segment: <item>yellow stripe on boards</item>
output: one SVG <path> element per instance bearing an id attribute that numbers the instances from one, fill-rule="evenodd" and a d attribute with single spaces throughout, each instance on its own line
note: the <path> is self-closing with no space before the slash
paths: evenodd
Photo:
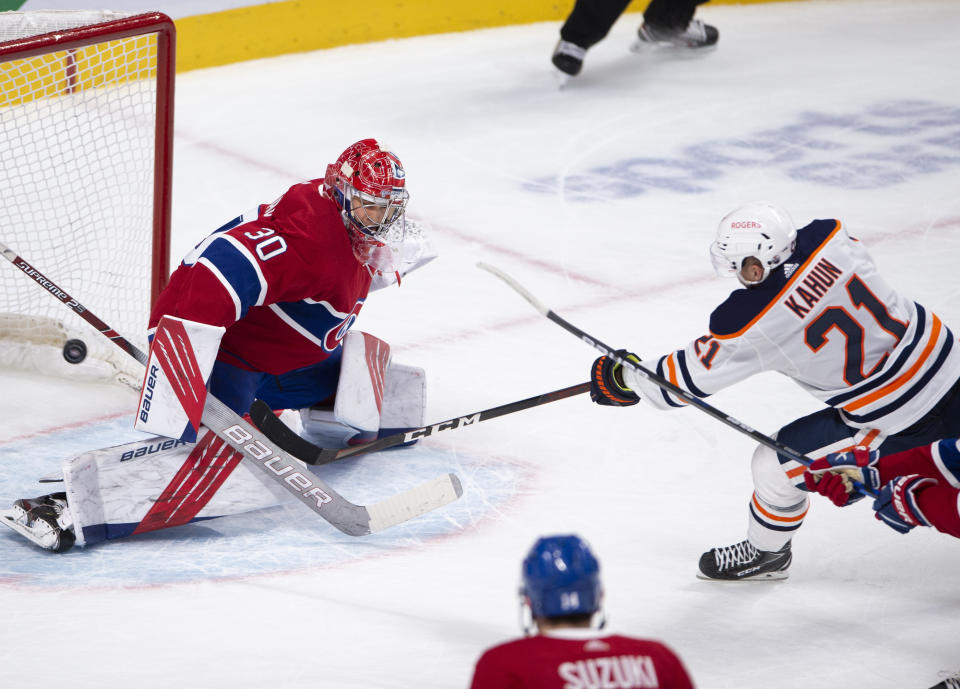
<path id="1" fill-rule="evenodd" d="M 24 104 L 37 99 L 77 92 L 92 88 L 118 85 L 129 81 L 154 76 L 156 69 L 156 35 L 150 34 L 75 50 L 59 51 L 31 58 L 0 62 L 0 107 Z"/>
<path id="2" fill-rule="evenodd" d="M 573 0 L 474 0 L 470 2 L 454 2 L 447 0 L 369 0 L 359 3 L 325 0 L 287 0 L 278 2 L 177 19 L 177 72 L 265 57 L 391 39 L 549 21 L 563 21 L 573 8 Z M 710 5 L 733 4 L 754 4 L 776 0 L 711 0 Z M 642 12 L 648 4 L 648 0 L 633 0 L 626 12 Z"/>

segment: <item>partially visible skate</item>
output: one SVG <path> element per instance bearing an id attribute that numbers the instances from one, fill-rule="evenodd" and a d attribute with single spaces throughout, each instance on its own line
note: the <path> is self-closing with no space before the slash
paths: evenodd
<path id="1" fill-rule="evenodd" d="M 957 673 L 945 678 L 945 679 L 929 689 L 960 689 L 960 672 Z"/>
<path id="2" fill-rule="evenodd" d="M 73 523 L 67 503 L 65 493 L 54 493 L 36 498 L 20 499 L 15 501 L 11 510 L 0 513 L 0 522 L 18 532 L 29 540 L 42 548 L 59 553 L 65 552 L 73 546 L 76 540 L 73 530 Z"/>
<path id="3" fill-rule="evenodd" d="M 703 579 L 736 581 L 749 580 L 772 580 L 788 578 L 788 569 L 792 559 L 790 542 L 786 543 L 779 551 L 773 552 L 759 550 L 746 540 L 730 546 L 714 548 L 702 555 L 700 559 L 698 577 Z"/>
<path id="4" fill-rule="evenodd" d="M 697 20 L 692 20 L 685 29 L 670 28 L 644 23 L 638 30 L 637 40 L 631 45 L 631 52 L 642 52 L 651 48 L 664 48 L 673 49 L 678 48 L 700 50 L 713 47 L 718 43 L 719 31 L 714 27 Z"/>
<path id="5" fill-rule="evenodd" d="M 553 54 L 551 60 L 555 67 L 563 74 L 568 76 L 576 76 L 581 71 L 586 51 L 586 49 L 575 44 L 561 39 L 558 41 Z"/>

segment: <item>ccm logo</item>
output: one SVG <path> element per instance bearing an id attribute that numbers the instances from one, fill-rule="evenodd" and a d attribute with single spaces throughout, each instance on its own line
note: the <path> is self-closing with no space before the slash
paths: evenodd
<path id="1" fill-rule="evenodd" d="M 301 493 L 303 498 L 309 497 L 315 500 L 318 507 L 331 501 L 331 497 L 320 488 L 314 485 L 313 481 L 289 464 L 285 464 L 283 458 L 277 455 L 260 441 L 253 438 L 251 434 L 238 425 L 234 425 L 224 430 L 223 435 L 235 444 L 235 448 L 240 450 L 248 457 L 257 461 L 278 476 L 285 476 L 284 481 Z"/>
<path id="2" fill-rule="evenodd" d="M 762 225 L 760 223 L 753 221 L 736 221 L 731 223 L 731 229 L 762 229 Z"/>
<path id="3" fill-rule="evenodd" d="M 405 442 L 430 436 L 434 433 L 473 424 L 480 420 L 480 412 L 472 416 L 460 418 L 426 427 L 408 432 L 404 436 Z"/>

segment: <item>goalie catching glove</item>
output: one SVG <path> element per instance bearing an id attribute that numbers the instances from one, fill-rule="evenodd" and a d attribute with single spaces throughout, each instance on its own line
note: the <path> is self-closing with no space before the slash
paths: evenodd
<path id="1" fill-rule="evenodd" d="M 864 497 L 864 493 L 854 492 L 854 482 L 858 482 L 875 494 L 881 487 L 880 473 L 877 464 L 880 452 L 863 447 L 855 447 L 851 452 L 833 453 L 813 461 L 803 475 L 807 489 L 825 496 L 838 506 L 844 506 L 857 501 Z"/>
<path id="2" fill-rule="evenodd" d="M 600 405 L 613 406 L 629 406 L 640 402 L 640 396 L 624 383 L 622 365 L 616 360 L 608 356 L 601 356 L 594 361 L 591 372 L 590 381 L 590 393 L 592 401 Z M 623 349 L 614 352 L 619 358 L 637 363 L 641 361 L 638 356 Z"/>

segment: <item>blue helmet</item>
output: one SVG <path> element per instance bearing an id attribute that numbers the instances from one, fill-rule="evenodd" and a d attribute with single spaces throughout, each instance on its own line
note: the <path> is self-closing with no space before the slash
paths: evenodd
<path id="1" fill-rule="evenodd" d="M 586 542 L 574 534 L 542 537 L 535 542 L 523 562 L 521 595 L 527 597 L 533 617 L 545 618 L 596 613 L 601 607 L 602 587 L 599 575 L 599 564 Z"/>

